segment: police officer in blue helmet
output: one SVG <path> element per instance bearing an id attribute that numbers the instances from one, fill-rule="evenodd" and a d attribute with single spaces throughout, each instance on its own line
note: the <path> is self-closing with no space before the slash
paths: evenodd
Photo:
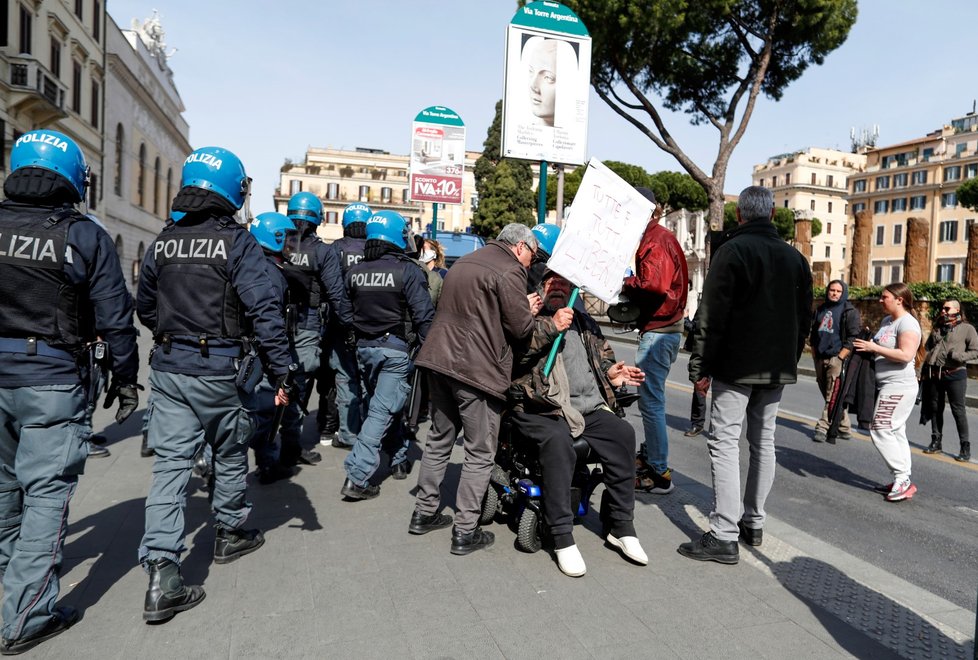
<path id="1" fill-rule="evenodd" d="M 357 355 L 364 385 L 367 412 L 353 449 L 344 462 L 347 478 L 341 490 L 343 497 L 353 500 L 369 499 L 378 496 L 381 487 L 370 482 L 379 465 L 382 447 L 391 458 L 391 474 L 396 479 L 406 479 L 410 469 L 407 457 L 408 441 L 402 431 L 401 414 L 410 393 L 409 378 L 413 369 L 412 355 L 423 342 L 432 322 L 434 311 L 428 290 L 427 277 L 418 264 L 405 254 L 408 247 L 413 251 L 414 245 L 404 218 L 398 213 L 386 210 L 375 213 L 366 224 L 365 259 L 350 268 L 346 280 L 353 306 L 353 323 L 357 338 Z"/>
<path id="2" fill-rule="evenodd" d="M 288 302 L 288 283 L 282 271 L 286 260 L 296 248 L 298 241 L 297 230 L 293 222 L 281 213 L 267 212 L 258 215 L 250 224 L 249 230 L 261 246 L 266 258 L 268 271 L 276 297 L 279 301 L 279 310 L 286 322 L 286 331 L 291 344 L 295 330 L 286 314 Z M 255 404 L 256 429 L 250 444 L 254 452 L 259 482 L 264 485 L 293 476 L 293 470 L 282 465 L 278 460 L 274 438 L 271 433 L 275 409 L 275 384 L 266 378 L 261 380 L 256 389 Z"/>
<path id="3" fill-rule="evenodd" d="M 132 319 L 132 303 L 110 235 L 74 208 L 85 197 L 89 173 L 82 153 L 73 139 L 53 130 L 35 130 L 18 137 L 11 150 L 11 171 L 3 186 L 6 200 L 0 203 L 0 417 L 0 515 L 0 571 L 3 581 L 1 653 L 19 654 L 60 633 L 79 620 L 74 608 L 55 606 L 59 593 L 59 572 L 70 500 L 87 458 L 86 440 L 91 431 L 85 420 L 85 409 L 92 394 L 87 371 L 89 344 L 96 339 L 96 327 L 108 348 L 104 362 L 113 376 L 104 406 L 108 408 L 118 399 L 117 422 L 121 423 L 138 407 L 136 331 Z"/>
<path id="4" fill-rule="evenodd" d="M 317 380 L 320 384 L 331 382 L 334 386 L 331 391 L 335 397 L 335 407 L 323 396 L 329 394 L 320 386 L 319 425 L 321 445 L 347 449 L 351 448 L 360 429 L 362 400 L 355 349 L 347 339 L 347 333 L 331 309 L 324 347 L 327 358 L 322 361 Z M 369 206 L 361 202 L 354 202 L 345 208 L 342 215 L 343 237 L 329 245 L 339 261 L 344 277 L 351 267 L 363 259 L 366 239 L 366 223 L 373 214 Z M 326 410 L 335 409 L 336 420 L 329 419 Z"/>
<path id="5" fill-rule="evenodd" d="M 527 281 L 527 293 L 536 293 L 541 285 L 544 275 L 547 270 L 547 262 L 552 255 L 560 233 L 560 227 L 552 223 L 540 223 L 531 228 L 538 241 L 538 249 L 533 262 L 528 270 Z"/>
<path id="6" fill-rule="evenodd" d="M 280 406 L 290 399 L 282 385 L 292 363 L 281 307 L 259 243 L 232 217 L 246 201 L 250 182 L 240 160 L 227 149 L 206 146 L 191 153 L 183 165 L 181 187 L 171 207 L 185 216 L 168 224 L 147 250 L 139 280 L 136 305 L 140 321 L 152 331 L 155 345 L 150 364 L 154 409 L 149 421 L 148 440 L 155 453 L 153 480 L 145 507 L 145 533 L 139 549 L 139 561 L 150 574 L 142 618 L 148 622 L 161 622 L 197 605 L 205 597 L 202 587 L 185 585 L 179 568 L 184 551 L 184 508 L 193 459 L 204 441 L 212 447 L 214 475 L 212 506 L 216 520 L 215 563 L 225 564 L 258 549 L 265 542 L 261 531 L 242 527 L 252 507 L 246 498 L 247 449 L 254 427 L 249 410 L 253 408 L 253 394 L 241 379 L 240 367 L 255 350 L 267 376 L 279 385 L 275 397 Z"/>
<path id="7" fill-rule="evenodd" d="M 283 466 L 292 467 L 297 464 L 314 465 L 322 460 L 318 452 L 302 447 L 300 441 L 303 419 L 303 403 L 307 398 L 308 379 L 319 369 L 327 313 L 333 313 L 342 328 L 349 328 L 352 320 L 350 302 L 343 284 L 343 275 L 336 254 L 318 238 L 316 231 L 322 220 L 322 203 L 316 195 L 308 192 L 300 192 L 291 197 L 287 206 L 287 215 L 296 225 L 299 231 L 299 246 L 286 263 L 284 273 L 289 283 L 290 304 L 293 308 L 296 319 L 295 346 L 299 367 L 295 383 L 296 396 L 286 412 L 281 429 L 281 447 L 280 460 Z M 342 335 L 348 334 L 348 330 L 343 330 Z"/>

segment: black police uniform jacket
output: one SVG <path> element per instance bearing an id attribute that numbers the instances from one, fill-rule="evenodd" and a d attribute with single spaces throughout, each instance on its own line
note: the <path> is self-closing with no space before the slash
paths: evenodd
<path id="1" fill-rule="evenodd" d="M 343 325 L 349 325 L 352 320 L 350 302 L 343 284 L 343 272 L 334 251 L 321 241 L 315 233 L 311 233 L 302 238 L 298 247 L 284 267 L 284 274 L 289 283 L 290 301 L 297 306 L 299 327 L 303 329 L 319 330 L 321 323 L 319 312 L 320 306 L 328 303 L 330 310 Z"/>
<path id="2" fill-rule="evenodd" d="M 350 268 L 346 280 L 353 306 L 353 325 L 357 334 L 359 346 L 378 346 L 405 350 L 424 341 L 434 316 L 434 309 L 429 295 L 426 276 L 417 263 L 403 254 L 387 253 L 374 260 L 362 261 Z"/>
<path id="3" fill-rule="evenodd" d="M 158 346 L 153 353 L 150 366 L 159 371 L 192 375 L 229 375 L 235 373 L 235 356 L 215 353 L 212 348 L 224 353 L 240 346 L 244 337 L 255 338 L 265 371 L 274 379 L 283 376 L 292 362 L 281 307 L 281 299 L 271 281 L 262 249 L 250 233 L 231 218 L 204 214 L 187 214 L 179 223 L 170 223 L 149 247 L 143 263 L 137 294 L 137 313 L 140 321 L 152 331 Z M 199 347 L 202 340 L 207 344 L 206 352 Z"/>
<path id="4" fill-rule="evenodd" d="M 138 367 L 136 333 L 132 317 L 132 299 L 127 289 L 113 242 L 105 230 L 70 207 L 45 207 L 8 201 L 0 202 L 0 337 L 6 350 L 0 354 L 0 387 L 81 383 L 78 361 L 86 343 L 99 336 L 109 344 L 110 367 L 118 382 L 136 383 Z M 20 343 L 26 348 L 29 340 L 41 344 L 34 355 L 18 349 Z"/>

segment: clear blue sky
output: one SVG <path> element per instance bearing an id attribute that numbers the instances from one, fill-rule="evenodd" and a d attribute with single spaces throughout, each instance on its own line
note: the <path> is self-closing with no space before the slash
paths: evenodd
<path id="1" fill-rule="evenodd" d="M 280 0 L 274 3 L 261 0 L 108 0 L 108 12 L 123 29 L 159 9 L 168 47 L 179 50 L 169 61 L 186 108 L 192 146 L 219 145 L 238 153 L 254 181 L 253 212 L 272 209 L 272 196 L 284 158 L 301 161 L 307 146 L 347 148 L 370 147 L 403 154 L 408 152 L 411 120 L 421 108 L 443 104 L 456 110 L 467 124 L 467 148 L 480 150 L 497 101 L 502 96 L 504 32 L 517 4 L 506 0 L 415 1 L 387 0 Z M 978 90 L 969 33 L 978 23 L 978 1 L 860 0 L 858 21 L 845 44 L 788 88 L 780 103 L 762 97 L 728 168 L 726 190 L 734 194 L 749 184 L 752 166 L 776 154 L 810 146 L 849 149 L 849 128 L 879 124 L 881 146 L 921 136 L 970 111 Z M 650 171 L 682 170 L 676 162 L 609 108 L 591 91 L 588 155 L 638 164 Z M 717 132 L 711 125 L 691 126 L 684 115 L 666 115 L 667 125 L 688 154 L 709 172 L 716 152 Z"/>

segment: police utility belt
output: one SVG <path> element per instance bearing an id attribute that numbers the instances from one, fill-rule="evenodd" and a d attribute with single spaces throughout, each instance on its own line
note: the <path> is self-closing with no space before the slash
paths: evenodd
<path id="1" fill-rule="evenodd" d="M 26 338 L 0 338 L 0 352 L 5 353 L 15 353 L 24 354 L 28 356 L 40 356 L 76 362 L 76 356 L 66 351 L 52 347 L 46 342 L 35 337 L 30 337 Z"/>
<path id="2" fill-rule="evenodd" d="M 410 352 L 410 347 L 407 341 L 403 338 L 389 332 L 377 334 L 364 333 L 357 331 L 356 334 L 358 347 L 372 347 L 389 348 L 406 352 Z"/>

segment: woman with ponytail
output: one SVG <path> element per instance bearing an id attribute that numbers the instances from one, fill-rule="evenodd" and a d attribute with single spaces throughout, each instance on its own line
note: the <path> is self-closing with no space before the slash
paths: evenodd
<path id="1" fill-rule="evenodd" d="M 873 443 L 883 458 L 892 475 L 892 483 L 878 488 L 879 492 L 885 493 L 887 501 L 894 502 L 911 499 L 917 490 L 911 479 L 911 453 L 906 432 L 906 425 L 914 406 L 919 386 L 915 364 L 922 365 L 924 356 L 921 327 L 913 311 L 913 295 L 905 283 L 893 283 L 886 286 L 879 300 L 887 315 L 871 341 L 859 339 L 853 340 L 856 351 L 867 351 L 875 354 L 877 394 L 870 432 Z"/>

